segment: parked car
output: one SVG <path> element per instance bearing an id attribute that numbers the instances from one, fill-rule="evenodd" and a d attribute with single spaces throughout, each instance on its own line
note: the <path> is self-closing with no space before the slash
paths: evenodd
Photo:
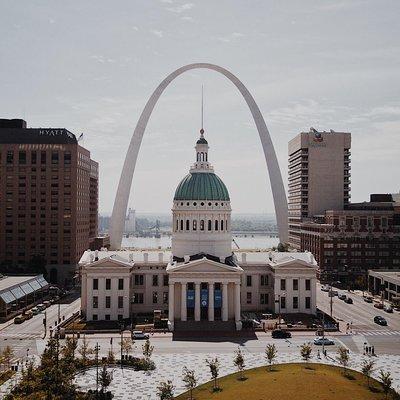
<path id="1" fill-rule="evenodd" d="M 317 345 L 334 345 L 335 343 L 334 341 L 328 338 L 324 337 L 318 337 L 314 339 L 314 344 Z"/>
<path id="2" fill-rule="evenodd" d="M 34 307 L 29 311 L 32 311 L 33 315 L 35 315 L 39 314 L 40 310 L 36 307 Z"/>
<path id="3" fill-rule="evenodd" d="M 149 339 L 149 334 L 145 333 L 142 331 L 133 331 L 132 334 L 132 339 L 135 340 L 144 340 Z"/>
<path id="4" fill-rule="evenodd" d="M 374 303 L 374 307 L 378 309 L 383 309 L 383 305 L 380 301 L 379 303 Z"/>
<path id="5" fill-rule="evenodd" d="M 364 296 L 364 301 L 368 303 L 373 303 L 373 301 L 372 297 L 366 296 L 365 298 Z"/>
<path id="6" fill-rule="evenodd" d="M 330 296 L 328 297 L 333 297 L 338 296 L 338 291 L 334 290 L 330 290 L 332 291 L 329 291 L 328 295 Z"/>
<path id="7" fill-rule="evenodd" d="M 46 308 L 47 307 L 43 304 L 41 303 L 37 305 L 37 308 L 41 311 L 45 310 Z"/>
<path id="8" fill-rule="evenodd" d="M 321 291 L 328 292 L 329 292 L 330 289 L 329 286 L 322 286 L 321 289 Z"/>
<path id="9" fill-rule="evenodd" d="M 374 322 L 382 326 L 386 326 L 388 325 L 386 319 L 380 316 L 375 316 L 374 318 Z"/>
<path id="10" fill-rule="evenodd" d="M 16 316 L 14 319 L 14 324 L 20 324 L 24 322 L 25 321 L 25 317 L 22 315 L 18 315 L 20 316 Z"/>
<path id="11" fill-rule="evenodd" d="M 291 334 L 289 331 L 278 329 L 276 329 L 272 331 L 272 338 L 281 339 L 291 338 Z"/>
<path id="12" fill-rule="evenodd" d="M 339 294 L 338 297 L 340 300 L 346 300 L 347 296 L 344 294 Z"/>
<path id="13" fill-rule="evenodd" d="M 388 313 L 393 313 L 393 308 L 389 305 L 388 305 L 384 307 L 384 311 Z"/>
<path id="14" fill-rule="evenodd" d="M 345 302 L 345 303 L 349 304 L 353 304 L 353 302 L 352 298 L 348 297 L 344 300 Z"/>
<path id="15" fill-rule="evenodd" d="M 51 306 L 51 302 L 49 301 L 45 301 L 44 300 L 43 305 L 47 308 Z"/>
<path id="16" fill-rule="evenodd" d="M 25 320 L 30 319 L 33 317 L 33 312 L 30 310 L 26 311 L 26 312 L 22 314 L 24 316 Z"/>

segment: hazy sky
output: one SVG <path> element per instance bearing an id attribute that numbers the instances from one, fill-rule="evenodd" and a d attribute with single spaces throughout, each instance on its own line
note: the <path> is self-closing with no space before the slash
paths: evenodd
<path id="1" fill-rule="evenodd" d="M 30 127 L 64 127 L 77 134 L 84 132 L 84 144 L 100 164 L 100 211 L 110 212 L 127 147 L 139 116 L 149 96 L 164 77 L 178 67 L 191 62 L 211 62 L 226 67 L 239 77 L 252 93 L 264 116 L 275 146 L 285 184 L 287 180 L 287 143 L 296 133 L 311 128 L 352 132 L 352 201 L 367 200 L 370 192 L 392 192 L 400 190 L 400 4 L 398 0 L 344 1 L 190 0 L 68 1 L 0 0 L 0 117 L 26 119 Z M 273 203 L 262 148 L 248 108 L 234 86 L 224 77 L 212 71 L 203 70 L 186 73 L 172 83 L 156 107 L 145 134 L 134 177 L 130 204 L 140 212 L 169 211 L 174 190 L 194 159 L 194 145 L 200 126 L 200 102 L 201 84 L 205 85 L 205 128 L 210 147 L 210 159 L 229 189 L 234 212 L 274 212 Z"/>

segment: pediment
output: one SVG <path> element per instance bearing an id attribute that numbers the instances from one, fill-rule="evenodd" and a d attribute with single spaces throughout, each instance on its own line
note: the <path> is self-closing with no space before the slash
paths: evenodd
<path id="1" fill-rule="evenodd" d="M 238 266 L 236 267 L 213 261 L 206 258 L 196 260 L 185 263 L 169 264 L 167 268 L 167 273 L 181 272 L 196 273 L 218 273 L 225 272 L 223 273 L 241 274 L 244 270 Z"/>
<path id="2" fill-rule="evenodd" d="M 279 262 L 277 262 L 271 265 L 273 268 L 278 269 L 294 269 L 303 268 L 316 269 L 317 267 L 318 266 L 303 260 L 297 259 L 290 257 L 279 260 Z"/>
<path id="3" fill-rule="evenodd" d="M 111 256 L 109 257 L 103 258 L 93 262 L 85 266 L 87 269 L 100 267 L 105 268 L 122 267 L 131 268 L 133 264 L 131 264 L 119 257 L 115 256 Z"/>

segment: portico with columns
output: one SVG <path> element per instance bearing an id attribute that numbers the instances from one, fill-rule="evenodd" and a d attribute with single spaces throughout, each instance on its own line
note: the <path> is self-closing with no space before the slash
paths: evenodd
<path id="1" fill-rule="evenodd" d="M 190 321 L 197 322 L 207 321 L 210 322 L 218 321 L 227 322 L 235 322 L 235 326 L 237 330 L 241 330 L 241 302 L 240 293 L 241 275 L 244 273 L 241 267 L 228 265 L 208 259 L 204 256 L 203 258 L 197 260 L 181 263 L 176 262 L 168 265 L 167 270 L 169 278 L 169 307 L 168 311 L 169 329 L 174 330 L 177 321 L 184 322 Z"/>

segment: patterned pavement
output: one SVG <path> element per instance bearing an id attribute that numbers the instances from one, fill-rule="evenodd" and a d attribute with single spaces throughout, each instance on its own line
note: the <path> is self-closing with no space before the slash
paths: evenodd
<path id="1" fill-rule="evenodd" d="M 154 355 L 153 359 L 156 364 L 156 370 L 148 372 L 116 369 L 112 369 L 113 375 L 113 380 L 110 388 L 116 400 L 146 400 L 157 399 L 156 388 L 160 381 L 172 380 L 175 387 L 175 396 L 185 391 L 182 379 L 182 370 L 184 366 L 195 370 L 199 385 L 210 380 L 209 369 L 205 363 L 205 359 L 217 356 L 220 361 L 220 377 L 236 371 L 233 362 L 233 354 L 202 354 L 180 353 L 182 354 Z M 400 392 L 400 356 L 388 355 L 382 355 L 378 357 L 374 357 L 376 370 L 373 376 L 377 377 L 380 369 L 391 372 L 393 380 L 393 387 Z M 76 379 L 78 386 L 86 390 L 96 388 L 96 370 L 92 369 L 82 374 L 78 375 Z M 267 365 L 263 353 L 244 353 L 246 369 Z M 360 371 L 363 360 L 368 357 L 350 352 L 350 359 L 349 368 Z M 292 354 L 279 354 L 276 361 L 277 364 L 282 363 L 301 362 L 300 355 Z M 334 365 L 339 365 L 335 359 L 336 354 L 332 353 L 331 358 L 328 349 L 328 357 L 319 359 L 314 355 L 310 362 L 319 362 Z"/>

